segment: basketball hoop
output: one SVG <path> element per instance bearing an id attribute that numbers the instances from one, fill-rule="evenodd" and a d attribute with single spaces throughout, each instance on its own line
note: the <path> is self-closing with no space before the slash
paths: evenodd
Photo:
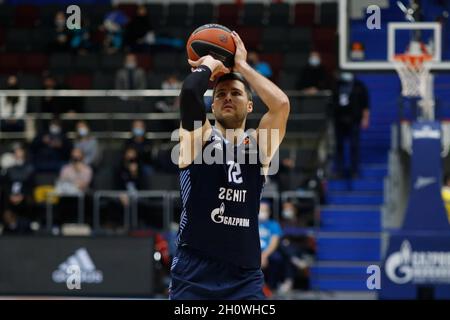
<path id="1" fill-rule="evenodd" d="M 421 99 L 418 106 L 422 107 L 425 114 L 428 114 L 428 118 L 432 117 L 432 111 L 434 106 L 433 89 L 433 77 L 430 71 L 430 62 L 432 59 L 432 55 L 428 54 L 425 47 L 421 44 L 415 46 L 411 46 L 409 52 L 395 55 L 393 63 L 401 81 L 402 89 L 402 96 L 412 98 L 416 97 Z"/>
<path id="2" fill-rule="evenodd" d="M 402 86 L 402 95 L 406 97 L 419 97 L 426 98 L 427 94 L 427 88 L 430 76 L 431 76 L 428 62 L 431 61 L 431 55 L 427 54 L 414 55 L 410 54 L 399 54 L 394 57 L 394 65 L 400 77 Z"/>

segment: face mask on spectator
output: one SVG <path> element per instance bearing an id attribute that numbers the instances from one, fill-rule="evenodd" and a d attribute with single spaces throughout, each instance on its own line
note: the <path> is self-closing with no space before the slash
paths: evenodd
<path id="1" fill-rule="evenodd" d="M 282 211 L 282 214 L 283 218 L 288 219 L 293 219 L 294 217 L 294 211 L 291 209 L 286 209 Z"/>
<path id="2" fill-rule="evenodd" d="M 49 130 L 51 134 L 56 135 L 60 133 L 61 132 L 61 128 L 57 125 L 50 125 Z"/>
<path id="3" fill-rule="evenodd" d="M 310 65 L 315 67 L 319 65 L 320 65 L 321 61 L 321 59 L 317 56 L 314 55 L 309 57 L 309 63 Z"/>
<path id="4" fill-rule="evenodd" d="M 341 80 L 347 82 L 352 82 L 354 77 L 352 73 L 348 72 L 345 72 L 341 73 Z"/>
<path id="5" fill-rule="evenodd" d="M 138 137 L 139 137 L 143 136 L 145 132 L 144 131 L 142 128 L 133 128 L 133 134 Z"/>
<path id="6" fill-rule="evenodd" d="M 82 127 L 78 129 L 78 134 L 80 137 L 84 137 L 88 135 L 89 131 L 87 128 L 83 127 Z"/>
<path id="7" fill-rule="evenodd" d="M 125 65 L 125 67 L 129 69 L 133 69 L 136 68 L 136 63 L 134 62 L 127 62 Z"/>
<path id="8" fill-rule="evenodd" d="M 269 218 L 269 212 L 266 210 L 260 210 L 259 215 L 258 214 L 259 221 L 267 221 Z"/>

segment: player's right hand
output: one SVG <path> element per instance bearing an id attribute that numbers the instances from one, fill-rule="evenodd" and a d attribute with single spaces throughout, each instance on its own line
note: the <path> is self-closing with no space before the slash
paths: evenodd
<path id="1" fill-rule="evenodd" d="M 204 56 L 199 59 L 195 61 L 188 59 L 188 63 L 192 66 L 191 70 L 194 71 L 198 66 L 203 65 L 207 66 L 211 71 L 212 73 L 210 79 L 212 81 L 214 80 L 216 76 L 220 74 L 229 73 L 230 69 L 225 67 L 221 61 L 213 58 L 211 55 L 206 55 L 208 56 Z"/>

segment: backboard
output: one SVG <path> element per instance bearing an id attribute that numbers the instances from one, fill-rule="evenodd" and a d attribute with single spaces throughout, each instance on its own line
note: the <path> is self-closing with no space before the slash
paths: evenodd
<path id="1" fill-rule="evenodd" d="M 395 55 L 405 53 L 411 46 L 412 39 L 420 41 L 427 52 L 433 56 L 429 67 L 434 71 L 450 71 L 450 21 L 448 17 L 450 1 L 428 0 L 404 0 L 400 1 L 394 0 L 339 0 L 339 64 L 342 69 L 351 70 L 370 71 L 395 70 L 393 60 Z"/>

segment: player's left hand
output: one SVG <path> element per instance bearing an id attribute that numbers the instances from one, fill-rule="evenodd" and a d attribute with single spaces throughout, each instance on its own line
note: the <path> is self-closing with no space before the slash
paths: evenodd
<path id="1" fill-rule="evenodd" d="M 238 73 L 240 68 L 245 64 L 247 63 L 247 51 L 243 42 L 239 35 L 234 31 L 232 31 L 231 35 L 233 39 L 236 46 L 236 50 L 234 60 L 234 68 Z"/>
<path id="2" fill-rule="evenodd" d="M 202 57 L 195 61 L 188 59 L 188 62 L 191 66 L 191 71 L 195 73 L 195 69 L 201 65 L 204 65 L 208 67 L 211 71 L 211 76 L 209 80 L 214 81 L 216 77 L 222 74 L 229 73 L 230 69 L 225 67 L 221 61 L 213 58 L 211 55 L 207 55 Z"/>

